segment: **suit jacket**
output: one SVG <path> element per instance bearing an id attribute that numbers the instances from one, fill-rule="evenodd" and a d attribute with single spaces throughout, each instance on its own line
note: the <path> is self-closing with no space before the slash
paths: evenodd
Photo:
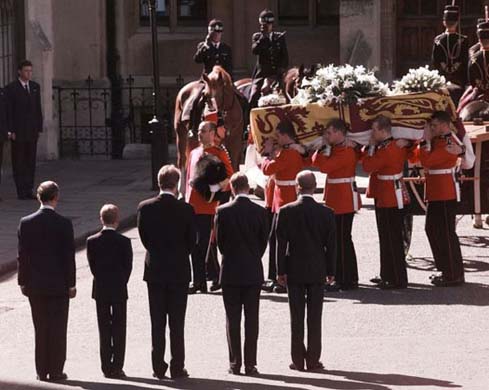
<path id="1" fill-rule="evenodd" d="M 269 224 L 267 211 L 262 207 L 254 203 L 246 197 L 239 197 L 232 201 L 219 207 L 216 214 L 215 225 L 218 246 L 222 254 L 222 260 L 220 276 L 220 283 L 224 285 L 260 285 L 263 281 L 263 268 L 261 260 L 267 246 L 269 231 Z"/>
<path id="2" fill-rule="evenodd" d="M 256 32 L 252 38 L 252 53 L 258 57 L 253 75 L 253 78 L 263 78 L 272 77 L 281 78 L 283 74 L 286 70 L 289 62 L 287 46 L 285 37 L 282 33 L 276 32 L 272 32 L 272 37 L 271 39 L 260 32 Z"/>
<path id="3" fill-rule="evenodd" d="M 197 63 L 203 63 L 204 67 L 203 71 L 204 70 L 207 74 L 211 73 L 214 66 L 218 65 L 224 68 L 227 73 L 232 77 L 232 51 L 231 47 L 226 44 L 222 42 L 220 43 L 218 49 L 211 43 L 208 47 L 206 42 L 200 42 L 197 47 L 197 50 L 194 56 L 194 61 Z"/>
<path id="4" fill-rule="evenodd" d="M 92 298 L 100 301 L 112 303 L 124 301 L 128 299 L 127 289 L 127 285 L 132 269 L 133 253 L 130 239 L 113 230 L 102 230 L 102 231 L 88 238 L 86 245 L 88 262 L 93 275 Z"/>
<path id="5" fill-rule="evenodd" d="M 168 194 L 162 194 L 157 197 L 143 201 L 138 208 L 138 228 L 141 240 L 147 251 L 144 272 L 144 280 L 151 283 L 190 283 L 190 266 L 189 257 L 196 243 L 196 233 L 194 217 L 194 212 L 192 206 Z"/>
<path id="6" fill-rule="evenodd" d="M 71 221 L 50 209 L 41 209 L 36 212 L 21 219 L 18 231 L 18 285 L 26 287 L 28 295 L 46 295 L 63 296 L 68 295 L 68 289 L 75 286 L 76 273 L 75 260 L 75 248 L 73 228 Z"/>
<path id="7" fill-rule="evenodd" d="M 277 241 L 277 265 L 278 275 L 286 274 L 289 283 L 323 283 L 326 276 L 335 275 L 336 253 L 336 234 L 334 213 L 329 207 L 316 202 L 313 198 L 301 196 L 298 200 L 282 207 L 279 212 L 276 231 Z"/>
<path id="8" fill-rule="evenodd" d="M 8 138 L 8 132 L 10 131 L 9 126 L 8 111 L 6 91 L 2 88 L 0 88 L 0 142 L 5 142 Z M 0 160 L 0 164 L 1 166 L 1 162 Z"/>
<path id="9" fill-rule="evenodd" d="M 38 135 L 43 129 L 43 123 L 41 103 L 40 87 L 38 83 L 29 80 L 29 94 L 23 87 L 19 80 L 16 80 L 6 86 L 8 99 L 9 127 L 10 131 L 16 135 L 16 141 L 33 141 L 37 140 Z"/>

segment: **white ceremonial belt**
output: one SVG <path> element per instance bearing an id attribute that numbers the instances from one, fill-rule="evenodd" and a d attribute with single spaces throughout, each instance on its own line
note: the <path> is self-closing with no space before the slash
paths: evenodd
<path id="1" fill-rule="evenodd" d="M 399 180 L 403 177 L 403 173 L 402 172 L 394 175 L 377 175 L 377 178 L 380 180 L 384 181 L 395 180 Z"/>
<path id="2" fill-rule="evenodd" d="M 347 178 L 327 178 L 327 183 L 330 184 L 337 184 L 348 183 L 352 183 L 355 181 L 355 177 L 349 177 Z"/>
<path id="3" fill-rule="evenodd" d="M 434 175 L 451 174 L 455 171 L 454 170 L 453 168 L 449 168 L 447 169 L 429 169 L 428 172 L 429 174 Z"/>
<path id="4" fill-rule="evenodd" d="M 349 183 L 351 186 L 353 207 L 354 211 L 358 211 L 359 208 L 358 195 L 357 187 L 355 181 L 355 177 L 350 177 L 346 178 L 327 178 L 326 184 L 336 184 Z"/>
<path id="5" fill-rule="evenodd" d="M 459 181 L 456 176 L 456 172 L 455 168 L 450 168 L 446 169 L 431 169 L 427 172 L 431 175 L 439 175 L 450 174 L 454 183 L 455 187 L 456 196 L 457 202 L 461 202 L 461 192 L 460 185 Z"/>
<path id="6" fill-rule="evenodd" d="M 377 175 L 378 179 L 382 181 L 393 181 L 395 194 L 397 203 L 398 209 L 403 209 L 404 207 L 403 195 L 402 190 L 402 184 L 400 180 L 404 177 L 402 172 L 394 175 Z"/>
<path id="7" fill-rule="evenodd" d="M 281 186 L 295 186 L 296 184 L 295 180 L 275 180 L 275 184 Z"/>

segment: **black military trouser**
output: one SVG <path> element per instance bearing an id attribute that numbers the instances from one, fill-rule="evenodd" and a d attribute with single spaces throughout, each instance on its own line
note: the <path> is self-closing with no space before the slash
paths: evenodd
<path id="1" fill-rule="evenodd" d="M 277 214 L 273 213 L 269 209 L 269 220 L 271 224 L 271 228 L 269 236 L 269 260 L 268 275 L 268 279 L 275 282 L 277 278 L 277 269 L 276 246 L 276 236 Z"/>
<path id="2" fill-rule="evenodd" d="M 432 251 L 436 267 L 448 281 L 464 279 L 464 271 L 463 262 L 459 240 L 456 230 L 456 224 L 455 224 L 457 204 L 456 200 L 450 200 L 446 201 L 432 201 L 428 203 L 426 218 L 425 229 Z"/>
<path id="3" fill-rule="evenodd" d="M 242 364 L 241 341 L 241 321 L 242 311 L 244 311 L 245 320 L 244 325 L 245 336 L 244 341 L 244 361 L 246 369 L 256 366 L 257 362 L 257 346 L 259 327 L 259 302 L 261 285 L 241 286 L 222 285 L 222 290 L 226 316 L 226 329 L 229 353 L 230 368 L 239 370 Z"/>
<path id="4" fill-rule="evenodd" d="M 403 230 L 404 210 L 396 207 L 382 208 L 376 208 L 378 234 L 379 232 L 381 280 L 402 287 L 407 286 L 408 281 L 407 274 L 403 238 Z"/>
<path id="5" fill-rule="evenodd" d="M 11 143 L 12 149 L 11 151 L 13 176 L 17 190 L 17 195 L 20 197 L 28 195 L 33 192 L 36 165 L 37 143 L 37 137 L 35 140 L 25 141 L 14 141 Z"/>
<path id="6" fill-rule="evenodd" d="M 60 296 L 30 295 L 29 299 L 35 332 L 35 361 L 37 376 L 44 377 L 49 374 L 51 377 L 58 376 L 62 374 L 66 358 L 67 334 L 67 328 L 69 304 L 69 300 L 68 296 Z"/>
<path id="7" fill-rule="evenodd" d="M 96 300 L 97 319 L 99 332 L 100 346 L 101 369 L 104 374 L 108 375 L 123 369 L 125 356 L 126 336 L 127 301 L 109 303 Z"/>
<path id="8" fill-rule="evenodd" d="M 335 215 L 337 244 L 337 258 L 335 279 L 338 284 L 346 286 L 358 283 L 358 272 L 356 255 L 351 233 L 354 213 L 343 214 Z"/>
<path id="9" fill-rule="evenodd" d="M 2 141 L 0 141 L 0 185 L 1 183 L 2 170 L 3 156 L 4 142 Z"/>
<path id="10" fill-rule="evenodd" d="M 170 330 L 170 347 L 171 353 L 170 370 L 173 374 L 181 372 L 184 367 L 185 356 L 184 337 L 184 328 L 186 311 L 188 294 L 188 286 L 186 283 L 174 284 L 167 284 L 147 283 L 148 290 L 151 324 L 152 348 L 152 364 L 154 373 L 160 377 L 164 376 L 168 366 L 164 359 L 166 343 L 165 335 L 166 331 L 167 319 Z"/>
<path id="11" fill-rule="evenodd" d="M 303 369 L 305 364 L 309 367 L 314 367 L 319 361 L 321 353 L 322 313 L 323 305 L 324 287 L 324 283 L 304 284 L 300 284 L 288 283 L 288 288 L 289 306 L 291 318 L 291 353 L 292 361 L 298 369 Z M 304 322 L 307 310 L 307 349 L 304 343 Z"/>

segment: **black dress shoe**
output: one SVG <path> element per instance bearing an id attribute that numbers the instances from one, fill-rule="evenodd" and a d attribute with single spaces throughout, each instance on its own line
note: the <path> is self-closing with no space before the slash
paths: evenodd
<path id="1" fill-rule="evenodd" d="M 228 373 L 234 375 L 240 375 L 240 369 L 238 368 L 233 368 L 231 367 L 228 369 Z"/>
<path id="2" fill-rule="evenodd" d="M 38 381 L 48 381 L 47 374 L 43 374 L 45 375 L 37 375 L 36 378 Z"/>
<path id="3" fill-rule="evenodd" d="M 431 280 L 442 277 L 442 274 L 440 273 L 435 273 L 429 276 L 430 281 Z"/>
<path id="4" fill-rule="evenodd" d="M 56 374 L 54 375 L 50 374 L 49 379 L 49 381 L 54 382 L 63 381 L 68 379 L 68 377 L 66 373 L 62 373 L 60 374 Z"/>
<path id="5" fill-rule="evenodd" d="M 200 285 L 192 285 L 189 287 L 188 294 L 195 294 L 200 291 L 202 293 L 207 293 L 207 285 L 208 284 L 204 283 Z"/>
<path id="6" fill-rule="evenodd" d="M 401 284 L 397 284 L 390 282 L 386 281 L 382 281 L 381 283 L 377 285 L 377 287 L 383 290 L 402 289 L 406 288 L 407 286 L 408 285 Z"/>
<path id="7" fill-rule="evenodd" d="M 273 293 L 274 292 L 278 294 L 283 294 L 287 293 L 287 288 L 283 286 L 277 284 L 273 289 Z"/>
<path id="8" fill-rule="evenodd" d="M 358 289 L 358 283 L 354 282 L 354 283 L 341 284 L 340 286 L 340 290 L 345 290 L 343 291 L 350 290 Z"/>
<path id="9" fill-rule="evenodd" d="M 322 362 L 317 362 L 317 363 L 310 365 L 307 366 L 307 371 L 315 371 L 324 370 L 324 366 Z"/>
<path id="10" fill-rule="evenodd" d="M 213 282 L 210 287 L 210 291 L 213 292 L 217 291 L 221 289 L 221 285 L 217 282 Z"/>
<path id="11" fill-rule="evenodd" d="M 464 278 L 454 279 L 450 280 L 442 276 L 437 278 L 432 279 L 431 283 L 435 286 L 438 287 L 450 287 L 459 286 L 465 283 L 465 282 Z"/>
<path id="12" fill-rule="evenodd" d="M 186 369 L 182 369 L 181 371 L 173 372 L 171 374 L 171 378 L 174 379 L 185 378 L 189 377 L 189 374 Z"/>
<path id="13" fill-rule="evenodd" d="M 253 367 L 246 367 L 245 370 L 245 375 L 250 376 L 254 376 L 259 375 L 259 372 L 255 366 L 251 366 Z"/>
<path id="14" fill-rule="evenodd" d="M 296 364 L 295 363 L 291 363 L 289 366 L 289 367 L 291 370 L 304 371 L 304 367 L 300 367 L 296 366 Z"/>
<path id="15" fill-rule="evenodd" d="M 376 276 L 371 279 L 370 280 L 371 283 L 378 284 L 382 283 L 382 280 L 380 276 Z"/>
<path id="16" fill-rule="evenodd" d="M 124 371 L 122 370 L 117 370 L 113 372 L 108 376 L 108 378 L 117 379 L 123 379 L 127 377 Z"/>
<path id="17" fill-rule="evenodd" d="M 270 280 L 266 281 L 262 284 L 261 289 L 266 292 L 272 292 L 275 286 L 275 282 L 274 282 Z"/>
<path id="18" fill-rule="evenodd" d="M 163 380 L 168 378 L 167 377 L 166 378 L 165 373 L 157 373 L 153 372 L 152 376 L 154 377 L 152 378 L 155 378 L 159 380 Z"/>
<path id="19" fill-rule="evenodd" d="M 324 291 L 327 292 L 338 292 L 340 290 L 341 286 L 339 284 L 335 283 L 330 283 L 332 284 L 325 284 L 324 287 Z"/>

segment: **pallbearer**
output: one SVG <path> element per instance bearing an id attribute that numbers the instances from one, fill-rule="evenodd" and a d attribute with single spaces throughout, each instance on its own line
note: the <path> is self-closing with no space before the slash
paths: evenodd
<path id="1" fill-rule="evenodd" d="M 434 38 L 434 42 L 432 56 L 432 66 L 436 69 L 451 83 L 448 88 L 453 101 L 457 105 L 467 82 L 468 42 L 466 36 L 460 34 L 460 14 L 458 6 L 453 4 L 445 6 L 443 17 L 443 24 L 446 29 L 443 33 Z"/>
<path id="2" fill-rule="evenodd" d="M 465 148 L 459 144 L 450 130 L 451 120 L 449 114 L 443 111 L 436 111 L 433 115 L 429 126 L 425 130 L 424 141 L 420 144 L 419 159 L 425 170 L 426 182 L 426 199 L 428 203 L 425 228 L 432 251 L 436 267 L 441 274 L 433 277 L 431 282 L 436 286 L 456 286 L 464 283 L 464 271 L 461 251 L 455 223 L 457 203 L 460 199 L 460 189 L 456 174 L 457 159 L 464 156 Z"/>
<path id="3" fill-rule="evenodd" d="M 394 140 L 391 133 L 391 122 L 389 118 L 380 115 L 374 121 L 372 127 L 372 134 L 368 152 L 363 156 L 363 168 L 367 173 L 371 173 L 371 185 L 375 187 L 372 191 L 374 195 L 380 247 L 380 264 L 381 272 L 378 286 L 383 289 L 406 288 L 408 283 L 402 234 L 404 213 L 404 207 L 409 201 L 406 189 L 402 180 L 404 164 L 407 160 L 409 151 L 401 141 Z"/>
<path id="4" fill-rule="evenodd" d="M 346 141 L 346 123 L 340 119 L 332 119 L 327 125 L 323 137 L 327 143 L 311 157 L 313 166 L 318 167 L 322 172 L 327 174 L 324 192 L 324 198 L 326 205 L 333 209 L 335 215 L 337 244 L 336 283 L 338 287 L 344 290 L 358 288 L 358 274 L 356 254 L 351 235 L 354 213 L 362 206 L 355 180 L 355 172 L 359 154 L 354 148 L 347 146 Z"/>

